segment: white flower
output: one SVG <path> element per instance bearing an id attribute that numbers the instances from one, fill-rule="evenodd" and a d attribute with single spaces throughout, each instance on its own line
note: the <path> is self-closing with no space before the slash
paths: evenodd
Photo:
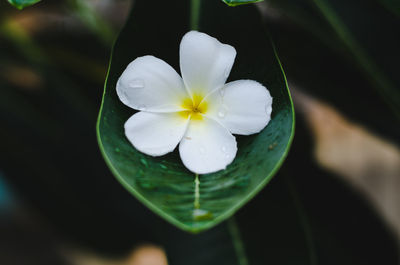
<path id="1" fill-rule="evenodd" d="M 120 99 L 125 105 L 140 111 L 129 118 L 125 125 L 125 135 L 136 149 L 148 155 L 155 156 L 161 156 L 173 151 L 179 142 L 179 152 L 184 165 L 191 171 L 198 174 L 204 174 L 213 172 L 223 169 L 232 162 L 236 155 L 237 149 L 236 139 L 232 134 L 248 135 L 260 132 L 269 122 L 272 109 L 272 98 L 266 88 L 258 82 L 250 80 L 239 80 L 225 84 L 226 80 L 229 75 L 237 52 L 232 46 L 220 43 L 217 39 L 196 31 L 189 31 L 182 39 L 180 46 L 180 66 L 182 79 L 172 67 L 163 61 L 152 56 L 139 57 L 130 63 L 119 79 L 117 85 L 117 93 Z"/>

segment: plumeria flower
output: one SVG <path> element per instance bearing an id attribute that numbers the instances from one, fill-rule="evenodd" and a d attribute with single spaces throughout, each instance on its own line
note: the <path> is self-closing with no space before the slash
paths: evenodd
<path id="1" fill-rule="evenodd" d="M 173 151 L 179 143 L 179 151 L 182 162 L 191 171 L 198 174 L 205 174 L 224 169 L 234 160 L 237 152 L 237 143 L 233 134 L 248 135 L 260 132 L 269 122 L 272 109 L 272 98 L 266 88 L 258 82 L 251 80 L 241 80 L 225 83 L 229 75 L 236 56 L 236 50 L 231 46 L 220 42 L 216 39 L 206 34 L 195 31 L 189 31 L 182 39 L 180 46 L 180 67 L 182 78 L 172 67 L 162 60 L 152 56 L 145 56 L 137 58 L 127 66 L 118 81 L 116 90 L 120 100 L 126 105 L 139 111 L 128 119 L 125 125 L 125 133 L 127 138 L 137 150 L 151 156 L 161 156 Z"/>

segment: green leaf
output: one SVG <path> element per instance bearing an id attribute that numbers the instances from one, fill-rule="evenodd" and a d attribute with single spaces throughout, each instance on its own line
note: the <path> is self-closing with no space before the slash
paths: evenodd
<path id="1" fill-rule="evenodd" d="M 392 108 L 400 120 L 400 95 L 395 82 L 400 80 L 395 70 L 386 67 L 394 61 L 390 56 L 385 58 L 381 52 L 378 56 L 373 56 L 376 49 L 389 49 L 392 47 L 397 50 L 400 43 L 399 39 L 393 39 L 391 34 L 396 35 L 399 24 L 397 18 L 395 21 L 382 17 L 384 25 L 393 26 L 395 29 L 382 30 L 378 27 L 375 32 L 372 30 L 367 34 L 360 34 L 359 31 L 366 26 L 372 29 L 376 27 L 375 23 L 371 23 L 360 26 L 353 22 L 354 17 L 347 13 L 349 10 L 358 11 L 361 5 L 356 1 L 348 1 L 340 0 L 336 1 L 328 0 L 312 0 L 326 20 L 335 31 L 338 37 L 351 52 L 361 68 L 375 85 L 379 94 L 383 97 Z M 381 14 L 382 10 L 378 8 L 373 4 L 365 6 L 358 16 L 359 22 L 364 21 L 370 21 L 370 19 L 376 18 Z M 376 43 L 370 41 L 372 32 L 384 45 L 376 47 Z M 390 44 L 386 45 L 387 40 Z"/>
<path id="2" fill-rule="evenodd" d="M 255 3 L 265 1 L 263 0 L 221 0 L 225 3 L 230 6 L 236 6 L 246 4 Z"/>
<path id="3" fill-rule="evenodd" d="M 179 65 L 178 51 L 181 38 L 190 29 L 189 2 L 184 0 L 170 2 L 158 1 L 158 8 L 154 9 L 154 4 L 145 0 L 137 0 L 134 5 L 132 13 L 114 46 L 97 125 L 97 131 L 99 146 L 106 162 L 115 176 L 125 188 L 152 210 L 181 229 L 193 232 L 197 232 L 214 226 L 232 215 L 242 206 L 258 193 L 272 178 L 282 164 L 292 140 L 294 128 L 294 111 L 283 71 L 273 46 L 265 32 L 257 9 L 251 5 L 233 9 L 227 7 L 220 1 L 201 1 L 198 25 L 199 30 L 235 47 L 238 54 L 229 80 L 248 79 L 256 80 L 264 84 L 274 98 L 272 120 L 260 134 L 238 138 L 238 152 L 234 162 L 223 171 L 200 176 L 199 197 L 195 198 L 196 187 L 193 174 L 184 167 L 177 151 L 162 157 L 155 158 L 143 154 L 133 148 L 124 135 L 123 124 L 135 112 L 121 103 L 116 93 L 115 88 L 118 78 L 129 63 L 137 57 L 149 54 L 159 57 L 178 69 Z M 195 204 L 201 206 L 196 211 Z"/>
<path id="4" fill-rule="evenodd" d="M 365 75 L 368 80 L 376 89 L 377 93 L 381 96 L 396 115 L 400 120 L 400 94 L 398 88 L 400 84 L 400 77 L 396 72 L 399 53 L 398 48 L 400 44 L 400 40 L 397 36 L 400 25 L 400 21 L 398 17 L 388 12 L 382 5 L 384 0 L 375 1 L 345 0 L 269 0 L 270 4 L 280 9 L 282 13 L 290 17 L 296 23 L 320 37 L 325 43 L 335 50 L 342 53 L 348 59 L 350 64 L 358 67 Z M 395 5 L 392 5 L 391 11 L 397 13 Z M 359 93 L 363 93 L 362 88 Z"/>
<path id="5" fill-rule="evenodd" d="M 26 7 L 30 6 L 41 1 L 42 0 L 8 0 L 9 3 L 17 8 L 21 10 Z"/>
<path id="6" fill-rule="evenodd" d="M 380 3 L 386 8 L 390 11 L 397 15 L 398 16 L 400 16 L 400 2 L 396 0 L 379 0 Z"/>

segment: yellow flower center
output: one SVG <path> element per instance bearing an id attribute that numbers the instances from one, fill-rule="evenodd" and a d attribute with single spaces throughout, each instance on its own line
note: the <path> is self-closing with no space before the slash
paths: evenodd
<path id="1" fill-rule="evenodd" d="M 202 114 L 205 114 L 208 108 L 207 104 L 208 103 L 203 100 L 203 96 L 199 94 L 193 94 L 192 98 L 188 97 L 183 99 L 182 104 L 181 106 L 187 110 L 179 112 L 179 115 L 186 119 L 190 118 L 189 117 L 190 115 L 191 120 L 202 120 L 203 118 Z"/>

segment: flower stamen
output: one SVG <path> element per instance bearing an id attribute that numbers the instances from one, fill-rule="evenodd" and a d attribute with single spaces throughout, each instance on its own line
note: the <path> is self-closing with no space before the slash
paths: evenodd
<path id="1" fill-rule="evenodd" d="M 193 94 L 192 98 L 186 98 L 183 100 L 182 107 L 187 110 L 179 112 L 179 115 L 186 119 L 190 118 L 192 120 L 202 120 L 203 118 L 203 114 L 205 114 L 207 110 L 208 106 L 207 104 L 208 103 L 203 100 L 203 96 L 199 94 Z"/>

